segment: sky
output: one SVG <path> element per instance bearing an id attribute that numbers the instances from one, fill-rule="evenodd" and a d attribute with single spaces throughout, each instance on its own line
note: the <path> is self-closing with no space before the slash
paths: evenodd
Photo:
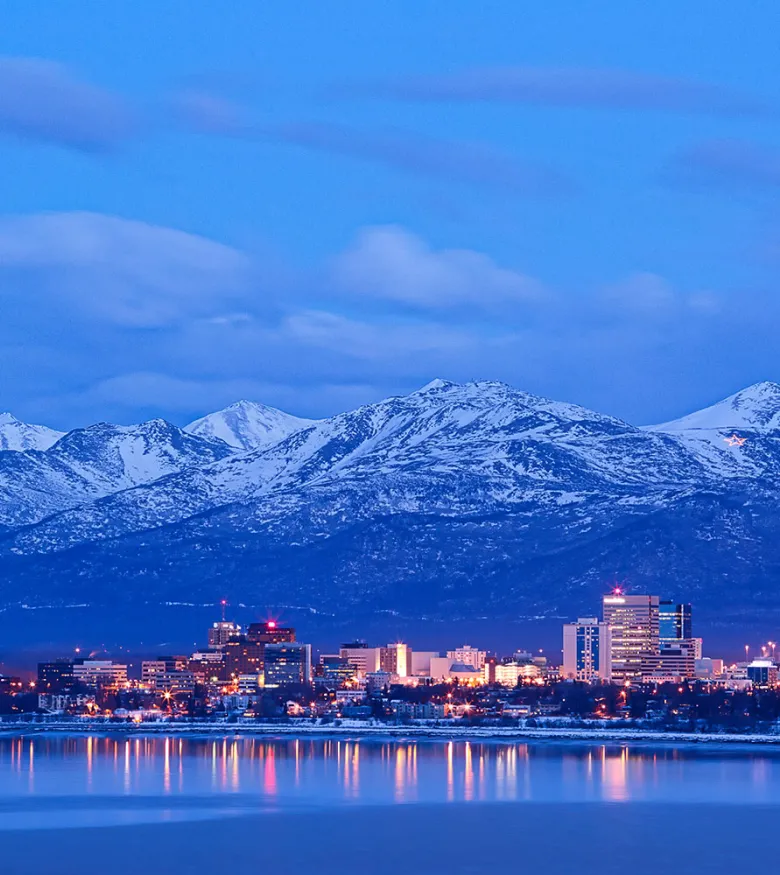
<path id="1" fill-rule="evenodd" d="M 324 416 L 415 389 L 437 377 L 456 381 L 500 380 L 530 392 L 582 404 L 641 425 L 664 421 L 704 406 L 759 380 L 780 380 L 777 336 L 780 325 L 780 63 L 777 0 L 739 4 L 629 0 L 562 0 L 540 4 L 462 0 L 318 0 L 117 2 L 4 0 L 0 54 L 0 409 L 65 430 L 100 420 L 129 423 L 160 415 L 180 424 L 246 397 L 304 416 Z"/>

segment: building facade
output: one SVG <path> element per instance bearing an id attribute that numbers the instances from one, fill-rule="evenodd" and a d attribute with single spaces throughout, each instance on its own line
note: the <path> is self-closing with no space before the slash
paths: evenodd
<path id="1" fill-rule="evenodd" d="M 241 636 L 241 628 L 237 623 L 230 621 L 216 621 L 208 630 L 208 647 L 212 649 L 220 649 L 226 645 L 231 638 L 235 638 Z"/>
<path id="2" fill-rule="evenodd" d="M 660 650 L 659 619 L 659 597 L 650 595 L 625 595 L 619 589 L 608 595 L 603 597 L 603 622 L 610 627 L 610 639 L 611 678 L 613 682 L 621 684 L 641 681 L 644 659 L 658 655 Z"/>
<path id="3" fill-rule="evenodd" d="M 339 650 L 339 656 L 348 660 L 350 664 L 354 665 L 359 677 L 364 678 L 367 674 L 379 671 L 380 667 L 380 648 L 369 647 L 365 642 L 359 641 L 343 644 Z"/>
<path id="4" fill-rule="evenodd" d="M 408 645 L 400 642 L 389 644 L 384 647 L 380 648 L 380 661 L 379 666 L 380 670 L 399 677 L 406 677 L 411 674 L 411 650 Z"/>
<path id="5" fill-rule="evenodd" d="M 455 663 L 473 666 L 477 671 L 483 671 L 486 660 L 487 653 L 469 645 L 464 645 L 461 647 L 447 652 L 447 657 Z"/>
<path id="6" fill-rule="evenodd" d="M 340 690 L 357 682 L 357 668 L 346 658 L 339 655 L 322 655 L 314 677 L 315 684 L 331 690 Z"/>
<path id="7" fill-rule="evenodd" d="M 42 693 L 46 692 L 59 693 L 71 688 L 75 682 L 75 677 L 73 669 L 73 661 L 69 659 L 62 659 L 51 662 L 38 663 L 37 688 Z"/>
<path id="8" fill-rule="evenodd" d="M 676 603 L 671 600 L 664 599 L 659 602 L 659 640 L 662 647 L 666 643 L 674 644 L 678 641 L 692 639 L 692 608 L 690 604 L 682 604 Z"/>
<path id="9" fill-rule="evenodd" d="M 291 642 L 271 644 L 265 644 L 264 685 L 268 688 L 274 688 L 293 685 L 307 684 L 311 683 L 311 645 Z"/>
<path id="10" fill-rule="evenodd" d="M 259 644 L 269 644 L 288 643 L 295 642 L 296 638 L 296 632 L 294 628 L 290 627 L 283 627 L 273 620 L 262 623 L 253 623 L 249 625 L 247 632 L 247 639 L 250 643 Z"/>
<path id="11" fill-rule="evenodd" d="M 590 683 L 597 681 L 610 682 L 612 675 L 611 630 L 607 623 L 599 622 L 597 618 L 581 618 L 575 623 L 565 624 L 563 628 L 563 665 L 562 670 L 564 679 L 571 679 Z"/>
<path id="12" fill-rule="evenodd" d="M 74 662 L 73 673 L 76 682 L 92 687 L 117 688 L 126 685 L 128 680 L 126 664 L 115 663 L 109 660 L 99 660 L 79 659 Z"/>

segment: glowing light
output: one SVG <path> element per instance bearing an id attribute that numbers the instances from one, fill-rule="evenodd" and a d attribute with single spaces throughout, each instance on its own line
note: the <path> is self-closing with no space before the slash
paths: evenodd
<path id="1" fill-rule="evenodd" d="M 269 629 L 273 629 L 276 628 L 276 622 L 271 620 L 272 621 L 268 621 L 267 625 Z"/>
<path id="2" fill-rule="evenodd" d="M 731 436 L 723 438 L 724 442 L 726 442 L 728 446 L 733 447 L 741 447 L 745 444 L 747 439 L 739 436 L 734 433 Z"/>

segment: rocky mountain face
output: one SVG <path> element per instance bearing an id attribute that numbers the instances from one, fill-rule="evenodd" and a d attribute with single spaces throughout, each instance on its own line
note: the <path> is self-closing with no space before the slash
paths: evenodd
<path id="1" fill-rule="evenodd" d="M 159 421 L 125 430 L 102 425 L 69 433 L 48 450 L 0 453 L 0 492 L 5 530 L 0 541 L 0 604 L 212 603 L 223 597 L 249 605 L 293 606 L 334 615 L 387 612 L 408 617 L 569 617 L 581 611 L 593 612 L 604 589 L 617 579 L 640 591 L 654 590 L 695 602 L 699 614 L 736 620 L 759 614 L 780 616 L 780 519 L 776 513 L 780 479 L 780 386 L 760 383 L 706 410 L 661 426 L 640 428 L 574 405 L 550 401 L 492 381 L 459 385 L 436 380 L 421 390 L 319 421 L 298 420 L 260 405 L 240 404 L 181 429 Z"/>

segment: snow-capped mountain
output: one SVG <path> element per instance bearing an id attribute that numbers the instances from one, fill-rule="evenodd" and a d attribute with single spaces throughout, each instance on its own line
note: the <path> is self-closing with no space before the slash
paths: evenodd
<path id="1" fill-rule="evenodd" d="M 0 451 L 8 450 L 15 451 L 38 450 L 46 450 L 56 442 L 65 433 L 56 431 L 45 426 L 28 424 L 21 421 L 8 412 L 0 414 Z"/>
<path id="2" fill-rule="evenodd" d="M 437 381 L 408 396 L 393 398 L 318 422 L 260 450 L 230 457 L 109 496 L 100 502 L 74 508 L 18 535 L 14 542 L 15 551 L 57 551 L 80 543 L 152 529 L 241 502 L 240 517 L 249 512 L 258 526 L 283 517 L 294 529 L 301 507 L 327 505 L 321 525 L 328 531 L 339 519 L 353 522 L 377 515 L 408 511 L 449 515 L 496 512 L 527 504 L 575 503 L 608 492 L 631 504 L 646 496 L 700 484 L 705 476 L 699 463 L 676 441 L 573 405 L 553 402 L 490 381 L 461 385 Z"/>
<path id="3" fill-rule="evenodd" d="M 676 433 L 696 431 L 722 431 L 749 430 L 766 434 L 774 431 L 780 433 L 780 385 L 773 382 L 759 382 L 713 405 L 673 421 L 652 427 L 657 431 Z"/>
<path id="4" fill-rule="evenodd" d="M 393 611 L 414 615 L 453 616 L 480 610 L 482 616 L 568 615 L 593 606 L 606 583 L 617 577 L 696 601 L 698 609 L 779 611 L 780 525 L 776 512 L 780 481 L 780 390 L 773 384 L 758 384 L 704 412 L 661 426 L 641 428 L 572 404 L 551 401 L 492 381 L 457 385 L 438 380 L 407 396 L 395 397 L 317 422 L 300 421 L 280 438 L 245 451 L 246 432 L 229 423 L 222 412 L 198 422 L 217 424 L 206 437 L 158 421 L 128 430 L 101 425 L 68 434 L 45 453 L 0 453 L 0 489 L 16 489 L 9 501 L 35 507 L 34 474 L 4 476 L 5 457 L 17 458 L 17 471 L 43 457 L 56 477 L 72 476 L 72 502 L 32 519 L 5 514 L 6 534 L 0 541 L 0 605 L 23 597 L 28 603 L 119 598 L 134 599 L 208 602 L 225 595 L 248 604 L 294 604 L 332 612 Z M 83 482 L 101 491 L 93 497 L 79 491 Z M 742 419 L 721 412 L 736 409 Z"/>
<path id="5" fill-rule="evenodd" d="M 153 420 L 134 426 L 118 426 L 102 423 L 69 432 L 45 451 L 0 451 L 0 524 L 7 526 L 28 525 L 52 514 L 178 471 L 194 465 L 202 465 L 232 454 L 233 450 L 222 442 L 210 441 L 189 434 L 163 420 Z"/>
<path id="6" fill-rule="evenodd" d="M 194 435 L 211 440 L 220 440 L 237 449 L 252 450 L 283 439 L 292 433 L 313 424 L 312 420 L 296 417 L 269 406 L 249 401 L 239 401 L 229 407 L 196 420 L 187 425 L 184 430 Z"/>
<path id="7" fill-rule="evenodd" d="M 780 474 L 777 465 L 777 454 L 780 447 L 780 385 L 770 382 L 762 382 L 753 385 L 711 406 L 673 421 L 649 427 L 645 430 L 672 436 L 688 449 L 712 475 L 731 478 L 765 478 L 776 479 Z"/>

